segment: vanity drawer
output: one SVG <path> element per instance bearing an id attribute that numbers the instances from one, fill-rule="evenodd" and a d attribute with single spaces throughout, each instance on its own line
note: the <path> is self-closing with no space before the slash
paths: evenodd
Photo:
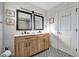
<path id="1" fill-rule="evenodd" d="M 49 37 L 49 36 L 48 32 L 47 34 L 41 34 L 37 36 L 39 37 Z"/>
<path id="2" fill-rule="evenodd" d="M 28 36 L 20 36 L 14 38 L 16 39 L 36 39 L 37 37 L 37 35 L 30 35 Z"/>
<path id="3" fill-rule="evenodd" d="M 29 39 L 33 36 L 17 36 L 19 37 L 15 37 L 15 39 Z"/>

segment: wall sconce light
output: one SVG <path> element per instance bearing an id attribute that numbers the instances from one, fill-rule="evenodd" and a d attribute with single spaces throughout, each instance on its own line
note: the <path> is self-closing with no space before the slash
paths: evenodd
<path id="1" fill-rule="evenodd" d="M 50 17 L 52 18 L 49 18 L 49 24 L 53 24 L 54 22 L 54 17 Z"/>

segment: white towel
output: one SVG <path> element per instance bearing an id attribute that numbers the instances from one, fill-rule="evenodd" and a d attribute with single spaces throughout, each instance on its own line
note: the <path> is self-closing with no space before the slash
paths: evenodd
<path id="1" fill-rule="evenodd" d="M 7 50 L 1 54 L 0 57 L 8 57 L 12 55 L 10 54 L 12 54 L 10 50 Z"/>

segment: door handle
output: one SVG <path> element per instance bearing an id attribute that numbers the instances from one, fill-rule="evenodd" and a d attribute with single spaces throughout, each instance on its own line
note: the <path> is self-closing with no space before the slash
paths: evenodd
<path id="1" fill-rule="evenodd" d="M 76 27 L 76 31 L 77 33 L 77 29 Z"/>
<path id="2" fill-rule="evenodd" d="M 58 34 L 62 34 L 62 32 L 57 32 Z"/>
<path id="3" fill-rule="evenodd" d="M 24 38 L 27 39 L 31 39 L 29 38 Z"/>

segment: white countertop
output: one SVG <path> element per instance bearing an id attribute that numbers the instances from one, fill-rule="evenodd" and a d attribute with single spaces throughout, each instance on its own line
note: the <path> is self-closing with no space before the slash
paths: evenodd
<path id="1" fill-rule="evenodd" d="M 35 33 L 31 34 L 15 34 L 14 37 L 18 36 L 22 36 L 31 35 L 36 35 L 43 34 L 47 34 L 45 33 Z"/>

